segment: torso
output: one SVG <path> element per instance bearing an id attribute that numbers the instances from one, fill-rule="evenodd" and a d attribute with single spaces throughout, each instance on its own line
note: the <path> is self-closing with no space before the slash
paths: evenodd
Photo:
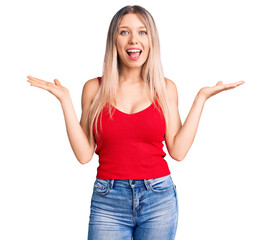
<path id="1" fill-rule="evenodd" d="M 97 170 L 97 178 L 106 179 L 146 179 L 169 175 L 170 171 L 164 158 L 166 154 L 163 150 L 163 142 L 165 138 L 165 132 L 166 126 L 164 117 L 159 108 L 156 108 L 149 97 L 148 88 L 142 83 L 132 84 L 127 82 L 121 85 L 117 91 L 116 108 L 110 119 L 107 106 L 102 110 L 102 114 L 98 118 L 96 130 L 93 131 L 97 146 L 95 152 L 99 157 L 99 166 Z"/>
<path id="2" fill-rule="evenodd" d="M 145 109 L 151 105 L 152 101 L 150 94 L 149 87 L 147 84 L 143 83 L 124 83 L 119 86 L 119 88 L 117 91 L 117 95 L 116 102 L 110 104 L 120 111 L 127 114 L 133 114 L 141 111 Z"/>

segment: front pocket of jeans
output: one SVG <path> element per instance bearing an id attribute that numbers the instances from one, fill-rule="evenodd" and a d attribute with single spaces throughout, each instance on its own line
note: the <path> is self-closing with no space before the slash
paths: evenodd
<path id="1" fill-rule="evenodd" d="M 153 192 L 157 192 L 157 193 L 161 192 L 165 192 L 169 191 L 175 187 L 175 184 L 173 182 L 171 177 L 169 176 L 165 176 L 167 177 L 164 177 L 156 179 L 152 179 L 150 182 L 150 188 Z"/>
<path id="2" fill-rule="evenodd" d="M 107 180 L 100 179 L 96 179 L 96 181 L 95 181 L 93 190 L 94 192 L 95 193 L 99 195 L 106 195 L 109 191 L 109 184 Z"/>

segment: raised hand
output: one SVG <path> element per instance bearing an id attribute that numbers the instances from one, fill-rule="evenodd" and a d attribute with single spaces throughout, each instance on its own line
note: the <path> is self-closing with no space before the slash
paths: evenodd
<path id="1" fill-rule="evenodd" d="M 205 87 L 201 88 L 198 94 L 199 96 L 204 97 L 205 101 L 206 100 L 212 96 L 223 91 L 235 88 L 240 85 L 244 84 L 246 82 L 242 81 L 239 81 L 234 83 L 224 84 L 223 85 L 222 81 L 219 81 L 215 86 L 211 87 Z"/>
<path id="2" fill-rule="evenodd" d="M 41 88 L 48 91 L 56 97 L 60 102 L 64 100 L 65 98 L 69 96 L 69 90 L 63 86 L 61 84 L 59 80 L 57 79 L 54 80 L 54 83 L 45 81 L 31 76 L 27 76 L 28 80 L 26 81 L 30 83 L 30 86 L 33 86 Z"/>

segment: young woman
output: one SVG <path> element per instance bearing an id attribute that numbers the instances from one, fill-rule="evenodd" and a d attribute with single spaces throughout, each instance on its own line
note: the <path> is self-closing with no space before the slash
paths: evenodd
<path id="1" fill-rule="evenodd" d="M 148 11 L 139 6 L 126 6 L 118 11 L 114 16 L 110 24 L 107 39 L 103 73 L 102 77 L 95 78 L 87 81 L 83 87 L 82 98 L 82 114 L 80 124 L 75 113 L 68 89 L 61 85 L 60 81 L 56 79 L 51 83 L 28 75 L 28 81 L 33 86 L 47 90 L 59 99 L 63 110 L 69 140 L 76 157 L 80 163 L 85 164 L 92 159 L 94 152 L 99 155 L 99 165 L 92 195 L 88 239 L 93 240 L 154 240 L 170 240 L 175 238 L 178 221 L 178 205 L 176 187 L 171 177 L 167 162 L 163 159 L 166 155 L 162 148 L 164 139 L 170 156 L 177 161 L 182 161 L 190 148 L 195 137 L 203 107 L 208 98 L 222 91 L 234 88 L 244 83 L 244 81 L 228 84 L 224 84 L 220 81 L 215 86 L 201 88 L 196 96 L 191 109 L 183 126 L 181 122 L 178 107 L 178 95 L 176 86 L 174 82 L 164 77 L 160 60 L 160 51 L 158 35 L 154 20 Z"/>

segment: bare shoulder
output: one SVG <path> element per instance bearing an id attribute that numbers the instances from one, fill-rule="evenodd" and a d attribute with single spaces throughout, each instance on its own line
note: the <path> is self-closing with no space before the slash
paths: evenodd
<path id="1" fill-rule="evenodd" d="M 94 78 L 85 82 L 84 87 L 83 85 L 82 96 L 82 107 L 88 103 L 88 105 L 90 105 L 96 95 L 99 88 L 99 83 L 98 78 Z"/>
<path id="2" fill-rule="evenodd" d="M 166 87 L 169 99 L 171 100 L 169 101 L 175 101 L 177 104 L 178 100 L 178 93 L 177 88 L 175 82 L 167 78 L 165 78 Z"/>
<path id="3" fill-rule="evenodd" d="M 95 78 L 91 79 L 85 82 L 84 87 L 83 85 L 83 90 L 94 90 L 92 91 L 98 90 L 99 86 L 99 83 L 98 78 Z"/>

